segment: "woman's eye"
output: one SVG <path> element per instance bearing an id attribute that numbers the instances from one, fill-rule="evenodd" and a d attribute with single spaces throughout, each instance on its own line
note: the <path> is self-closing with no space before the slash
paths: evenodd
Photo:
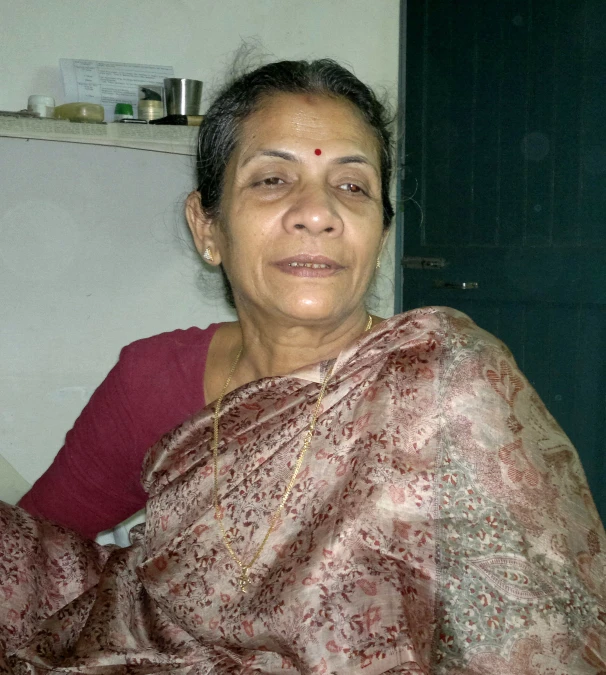
<path id="1" fill-rule="evenodd" d="M 275 176 L 271 176 L 266 178 L 265 178 L 255 182 L 254 185 L 257 186 L 263 186 L 272 187 L 280 185 L 286 183 L 282 178 Z"/>
<path id="2" fill-rule="evenodd" d="M 365 190 L 358 185 L 353 183 L 344 183 L 339 185 L 339 189 L 349 192 L 353 194 L 366 194 Z"/>

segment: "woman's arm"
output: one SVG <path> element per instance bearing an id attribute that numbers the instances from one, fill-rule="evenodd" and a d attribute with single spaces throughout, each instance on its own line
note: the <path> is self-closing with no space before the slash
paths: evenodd
<path id="1" fill-rule="evenodd" d="M 165 333 L 134 342 L 123 349 L 117 363 L 93 395 L 66 438 L 65 444 L 50 467 L 18 504 L 32 514 L 43 517 L 68 527 L 86 537 L 94 538 L 99 532 L 113 527 L 145 506 L 147 496 L 140 483 L 140 473 L 143 459 L 149 447 L 165 434 L 204 406 L 203 381 L 208 346 L 219 324 L 212 324 L 206 330 L 193 328 Z"/>
<path id="2" fill-rule="evenodd" d="M 146 495 L 139 481 L 140 466 L 146 449 L 139 442 L 136 422 L 136 403 L 130 400 L 127 392 L 131 367 L 128 348 L 123 349 L 119 361 L 94 393 L 66 437 L 64 445 L 49 468 L 18 503 L 31 514 L 48 519 L 70 528 L 88 538 L 94 538 L 98 532 L 111 528 L 145 506 Z"/>
<path id="3" fill-rule="evenodd" d="M 502 343 L 473 325 L 467 317 L 452 317 L 451 347 L 445 360 L 442 387 L 442 449 L 436 488 L 438 588 L 441 615 L 435 652 L 446 672 L 455 674 L 472 673 L 515 672 L 518 666 L 526 672 L 597 672 L 588 667 L 604 663 L 604 611 L 606 607 L 606 537 L 575 450 Z"/>

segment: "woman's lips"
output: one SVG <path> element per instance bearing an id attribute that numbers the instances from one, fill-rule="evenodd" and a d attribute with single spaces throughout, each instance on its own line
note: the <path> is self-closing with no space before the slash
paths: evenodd
<path id="1" fill-rule="evenodd" d="M 332 275 L 345 268 L 335 261 L 324 256 L 312 255 L 298 255 L 278 261 L 274 265 L 283 272 L 294 276 L 305 277 L 327 277 Z"/>

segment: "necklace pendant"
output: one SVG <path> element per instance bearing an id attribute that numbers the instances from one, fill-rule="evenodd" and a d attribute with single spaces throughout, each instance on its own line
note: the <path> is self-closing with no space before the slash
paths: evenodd
<path id="1" fill-rule="evenodd" d="M 248 575 L 246 570 L 243 570 L 241 574 L 238 578 L 238 584 L 242 593 L 247 593 L 246 588 L 249 583 Z"/>

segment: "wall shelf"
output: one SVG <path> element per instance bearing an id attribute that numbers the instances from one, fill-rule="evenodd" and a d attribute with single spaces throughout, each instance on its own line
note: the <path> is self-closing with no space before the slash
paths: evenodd
<path id="1" fill-rule="evenodd" d="M 0 137 L 8 137 L 52 141 L 69 142 L 130 148 L 149 151 L 188 155 L 195 155 L 198 127 L 157 125 L 122 124 L 118 123 L 100 124 L 72 123 L 68 121 L 41 119 L 32 119 L 0 116 Z"/>

